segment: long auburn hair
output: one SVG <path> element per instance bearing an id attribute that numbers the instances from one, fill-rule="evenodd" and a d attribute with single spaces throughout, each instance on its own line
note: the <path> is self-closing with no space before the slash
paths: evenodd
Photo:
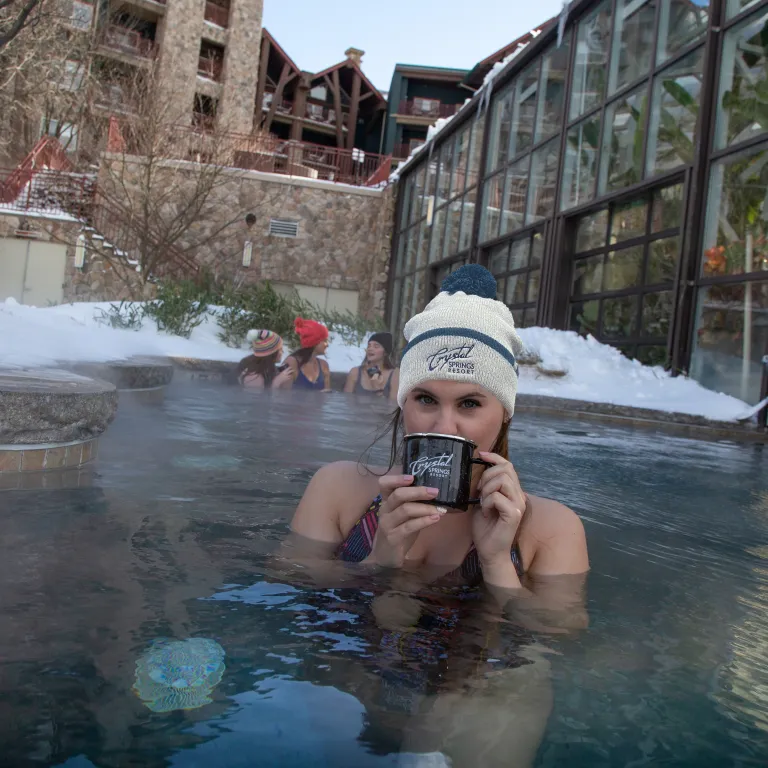
<path id="1" fill-rule="evenodd" d="M 392 355 L 385 350 L 385 354 L 383 360 L 383 366 L 384 370 L 392 370 L 396 367 L 392 359 Z M 366 354 L 361 362 L 360 367 L 361 372 L 366 368 L 367 354 Z"/>
<path id="2" fill-rule="evenodd" d="M 246 375 L 250 375 L 257 374 L 263 376 L 265 389 L 270 388 L 273 381 L 277 373 L 276 368 L 280 355 L 279 350 L 266 357 L 257 357 L 252 354 L 242 360 L 238 367 L 238 375 L 239 379 Z"/>
<path id="3" fill-rule="evenodd" d="M 403 424 L 402 409 L 398 406 L 377 436 L 368 450 L 391 431 L 389 465 L 385 473 L 390 471 L 402 459 L 403 449 Z M 499 432 L 490 452 L 509 460 L 509 441 L 508 436 L 510 424 L 510 420 L 505 418 L 502 423 Z M 513 542 L 513 548 L 517 546 L 522 529 L 529 519 L 531 508 L 527 502 Z"/>

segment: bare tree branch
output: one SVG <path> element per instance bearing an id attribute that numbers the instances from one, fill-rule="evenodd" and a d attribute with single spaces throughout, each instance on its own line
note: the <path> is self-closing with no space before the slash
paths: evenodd
<path id="1" fill-rule="evenodd" d="M 0 50 L 10 43 L 25 27 L 33 23 L 32 14 L 42 8 L 44 0 L 0 0 Z"/>

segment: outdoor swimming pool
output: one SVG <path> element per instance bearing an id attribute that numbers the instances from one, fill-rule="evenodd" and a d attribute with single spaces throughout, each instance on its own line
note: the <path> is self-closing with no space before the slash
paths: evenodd
<path id="1" fill-rule="evenodd" d="M 0 766 L 207 766 L 395 766 L 400 718 L 387 715 L 387 703 L 396 709 L 400 685 L 384 668 L 371 601 L 377 589 L 316 589 L 278 577 L 267 557 L 283 536 L 304 486 L 318 466 L 331 460 L 359 457 L 387 412 L 387 403 L 335 395 L 265 396 L 209 384 L 174 383 L 163 407 L 123 405 L 103 440 L 90 487 L 73 490 L 0 491 Z M 512 457 L 526 489 L 564 501 L 584 517 L 590 549 L 589 628 L 574 635 L 538 638 L 556 653 L 549 656 L 555 703 L 535 763 L 540 766 L 765 766 L 768 757 L 768 457 L 760 446 L 706 443 L 615 428 L 520 415 L 512 425 Z M 153 641 L 196 638 L 207 659 L 198 709 L 178 711 L 172 681 L 157 675 L 158 658 L 175 647 Z"/>

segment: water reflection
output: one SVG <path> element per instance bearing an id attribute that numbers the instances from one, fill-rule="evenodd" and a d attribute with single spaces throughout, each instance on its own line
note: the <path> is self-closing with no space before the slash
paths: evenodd
<path id="1" fill-rule="evenodd" d="M 3 766 L 73 766 L 395 765 L 398 749 L 435 749 L 462 702 L 482 693 L 463 725 L 455 722 L 456 751 L 473 744 L 471 729 L 492 739 L 509 726 L 509 712 L 554 703 L 536 761 L 541 766 L 682 765 L 762 765 L 767 752 L 768 610 L 768 511 L 764 456 L 757 447 L 705 443 L 583 424 L 525 417 L 516 418 L 510 441 L 516 467 L 530 492 L 553 496 L 574 507 L 586 521 L 593 571 L 589 585 L 590 629 L 574 637 L 521 636 L 514 626 L 491 624 L 482 605 L 462 599 L 461 633 L 445 633 L 439 608 L 462 595 L 395 590 L 384 581 L 326 591 L 276 572 L 268 560 L 311 473 L 327 460 L 359 458 L 390 409 L 386 403 L 355 403 L 341 396 L 251 398 L 239 389 L 174 385 L 163 407 L 122 409 L 104 441 L 91 487 L 62 491 L 0 492 L 0 612 L 0 746 Z M 200 709 L 152 712 L 133 691 L 137 662 L 160 636 L 172 642 L 202 637 L 221 647 L 227 666 Z M 511 669 L 513 683 L 494 672 L 499 659 L 532 653 L 535 661 Z M 421 741 L 413 742 L 414 712 L 426 701 L 433 716 L 419 719 Z M 404 617 L 415 604 L 427 623 L 417 633 Z M 445 642 L 460 663 L 446 666 Z M 374 459 L 384 461 L 387 447 L 374 448 Z M 546 668 L 546 685 L 532 672 Z"/>

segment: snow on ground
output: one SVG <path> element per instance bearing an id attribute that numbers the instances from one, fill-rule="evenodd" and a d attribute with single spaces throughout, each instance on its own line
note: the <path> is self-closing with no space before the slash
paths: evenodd
<path id="1" fill-rule="evenodd" d="M 629 360 L 613 348 L 575 333 L 543 328 L 525 328 L 519 332 L 528 350 L 537 352 L 544 368 L 568 372 L 564 377 L 544 376 L 532 366 L 521 366 L 519 392 L 698 415 L 719 420 L 736 420 L 748 409 L 747 405 L 736 398 L 705 389 L 694 381 L 683 377 L 673 378 L 661 368 L 651 368 Z M 49 366 L 68 361 L 103 361 L 139 355 L 175 356 L 236 362 L 247 354 L 247 348 L 233 350 L 217 339 L 218 326 L 214 317 L 209 317 L 185 339 L 157 331 L 154 321 L 147 318 L 139 331 L 113 329 L 95 320 L 100 310 L 107 310 L 111 303 L 82 303 L 40 308 L 19 305 L 13 298 L 0 303 L 0 368 Z M 348 346 L 332 335 L 331 344 L 326 355 L 332 371 L 345 372 L 362 362 L 365 346 Z"/>

